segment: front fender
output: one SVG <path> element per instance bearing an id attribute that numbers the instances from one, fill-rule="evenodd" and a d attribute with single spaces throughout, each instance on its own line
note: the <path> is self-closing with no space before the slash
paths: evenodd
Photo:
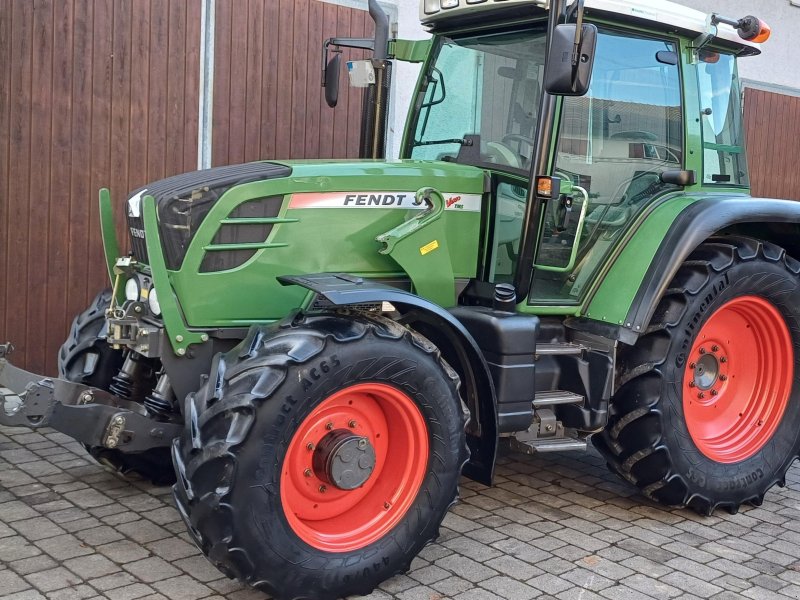
<path id="1" fill-rule="evenodd" d="M 461 323 L 445 309 L 425 299 L 405 291 L 383 284 L 351 275 L 323 273 L 298 276 L 283 276 L 277 278 L 282 285 L 297 285 L 314 292 L 336 306 L 343 306 L 381 302 L 390 302 L 404 317 L 403 322 L 427 337 L 438 346 L 445 359 L 460 375 L 471 416 L 467 429 L 467 440 L 471 454 L 469 462 L 464 466 L 464 475 L 486 485 L 491 485 L 496 457 L 498 438 L 498 425 L 496 395 L 489 368 L 475 340 Z"/>

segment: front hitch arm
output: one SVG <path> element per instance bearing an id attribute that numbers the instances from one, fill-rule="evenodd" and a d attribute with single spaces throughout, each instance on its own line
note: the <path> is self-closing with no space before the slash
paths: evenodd
<path id="1" fill-rule="evenodd" d="M 6 358 L 12 349 L 11 344 L 1 344 L 0 349 L 0 425 L 35 429 L 47 427 L 57 430 L 86 445 L 117 449 L 129 453 L 141 452 L 153 448 L 170 446 L 173 439 L 180 435 L 181 424 L 156 421 L 148 416 L 142 405 L 124 400 L 102 390 L 60 379 L 43 377 L 14 366 Z"/>

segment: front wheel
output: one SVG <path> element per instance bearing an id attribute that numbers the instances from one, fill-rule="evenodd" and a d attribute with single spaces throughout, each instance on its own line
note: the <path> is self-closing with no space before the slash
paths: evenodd
<path id="1" fill-rule="evenodd" d="M 380 582 L 406 569 L 422 547 L 437 537 L 439 525 L 456 496 L 459 472 L 467 457 L 464 429 L 466 417 L 458 392 L 459 379 L 430 342 L 389 320 L 365 315 L 330 314 L 307 317 L 279 328 L 253 328 L 245 341 L 232 351 L 215 359 L 210 380 L 198 393 L 190 395 L 186 403 L 187 429 L 173 449 L 178 478 L 175 499 L 194 539 L 219 569 L 281 599 L 325 599 L 369 592 Z"/>
<path id="2" fill-rule="evenodd" d="M 613 470 L 640 488 L 644 494 L 666 505 L 690 506 L 704 515 L 720 506 L 734 513 L 742 503 L 761 504 L 765 493 L 775 484 L 784 485 L 785 473 L 800 451 L 800 379 L 797 367 L 800 351 L 800 264 L 775 245 L 746 238 L 718 238 L 699 247 L 685 262 L 661 300 L 647 334 L 620 357 L 620 388 L 613 399 L 608 427 L 592 439 Z"/>

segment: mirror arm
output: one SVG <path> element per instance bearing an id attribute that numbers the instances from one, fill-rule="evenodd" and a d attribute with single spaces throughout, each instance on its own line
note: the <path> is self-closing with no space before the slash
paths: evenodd
<path id="1" fill-rule="evenodd" d="M 580 63 L 580 51 L 582 40 L 584 9 L 584 0 L 576 0 L 577 9 L 575 38 L 572 56 L 572 65 L 574 70 L 576 70 Z"/>

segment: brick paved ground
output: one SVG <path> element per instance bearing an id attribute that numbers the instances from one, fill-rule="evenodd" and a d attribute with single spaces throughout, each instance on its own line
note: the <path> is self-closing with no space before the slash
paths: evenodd
<path id="1" fill-rule="evenodd" d="M 650 504 L 607 472 L 596 453 L 529 458 L 514 455 L 500 461 L 497 487 L 491 489 L 464 481 L 461 503 L 447 516 L 440 539 L 421 553 L 409 574 L 392 578 L 368 598 L 373 600 L 506 599 L 616 600 L 712 598 L 716 600 L 800 598 L 800 467 L 791 469 L 785 489 L 774 489 L 760 508 L 746 508 L 736 516 L 720 514 L 704 519 L 689 511 L 669 510 Z M 210 566 L 189 542 L 166 489 L 121 479 L 90 460 L 79 445 L 60 434 L 0 428 L 0 597 L 9 600 L 103 598 L 126 600 L 141 598 L 183 600 L 206 598 L 262 599 L 266 596 L 228 580 Z"/>

